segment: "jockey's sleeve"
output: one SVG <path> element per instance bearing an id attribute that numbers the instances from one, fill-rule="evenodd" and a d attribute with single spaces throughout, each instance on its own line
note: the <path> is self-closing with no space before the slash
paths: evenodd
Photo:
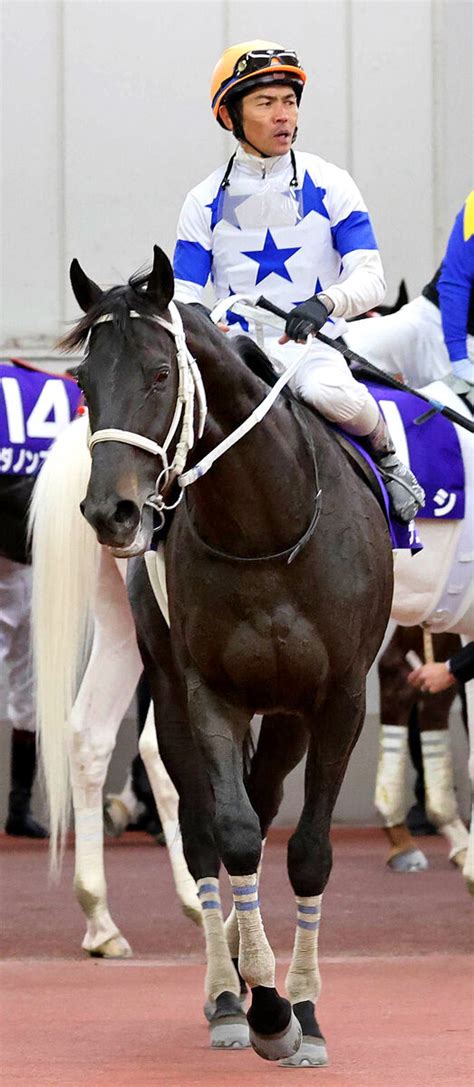
<path id="1" fill-rule="evenodd" d="M 334 302 L 334 317 L 352 318 L 378 306 L 385 296 L 386 288 L 382 264 L 374 232 L 366 206 L 354 181 L 346 171 L 340 171 L 345 183 L 326 193 L 326 200 L 329 212 L 333 245 L 341 258 L 341 272 L 336 284 L 324 287 L 324 294 Z"/>
<path id="2" fill-rule="evenodd" d="M 474 289 L 474 189 L 469 195 L 463 207 L 457 216 L 450 236 L 437 285 L 444 338 L 451 363 L 468 357 L 467 340 L 469 307 Z"/>
<path id="3" fill-rule="evenodd" d="M 212 262 L 212 244 L 210 224 L 210 216 L 192 191 L 186 198 L 179 217 L 176 243 L 173 261 L 173 267 L 175 279 L 175 299 L 184 303 L 201 302 L 204 290 L 210 275 Z"/>
<path id="4" fill-rule="evenodd" d="M 466 683 L 474 678 L 474 641 L 471 641 L 449 660 L 449 669 L 451 673 L 459 682 Z"/>

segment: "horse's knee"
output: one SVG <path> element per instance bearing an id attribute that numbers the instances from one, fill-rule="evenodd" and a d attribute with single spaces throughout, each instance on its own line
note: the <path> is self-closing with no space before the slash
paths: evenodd
<path id="1" fill-rule="evenodd" d="M 115 744 L 115 737 L 108 736 L 92 735 L 88 729 L 87 733 L 79 732 L 74 732 L 73 737 L 71 755 L 71 774 L 75 784 L 99 788 L 103 787 L 112 752 Z"/>
<path id="2" fill-rule="evenodd" d="M 249 805 L 249 811 L 238 815 L 225 812 L 223 813 L 216 809 L 215 822 L 215 834 L 218 851 L 229 875 L 245 875 L 256 872 L 261 857 L 262 841 L 259 820 Z"/>
<path id="3" fill-rule="evenodd" d="M 290 840 L 288 846 L 288 871 L 291 884 L 295 895 L 306 897 L 322 894 L 328 881 L 332 866 L 332 849 L 328 833 L 317 839 L 310 839 L 305 831 L 297 830 Z"/>

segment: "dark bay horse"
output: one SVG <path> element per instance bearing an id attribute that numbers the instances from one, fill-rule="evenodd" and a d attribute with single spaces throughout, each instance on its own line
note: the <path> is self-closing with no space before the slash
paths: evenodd
<path id="1" fill-rule="evenodd" d="M 171 641 L 165 639 L 163 621 L 141 560 L 137 560 L 130 591 L 141 652 L 154 697 L 162 700 L 164 683 L 177 710 L 158 731 L 161 756 L 180 794 L 180 818 L 186 859 L 199 888 L 205 926 L 222 926 L 218 881 L 219 857 L 229 873 L 238 925 L 240 972 L 253 991 L 248 1019 L 253 1047 L 265 1059 L 313 1064 L 326 1063 L 325 1047 L 314 1011 L 320 987 L 317 946 L 321 901 L 331 868 L 330 819 L 350 755 L 364 721 L 366 675 L 384 636 L 392 598 L 392 557 L 388 531 L 376 499 L 350 467 L 326 425 L 310 410 L 279 396 L 269 413 L 186 492 L 175 513 L 166 542 L 166 575 L 169 598 Z M 75 297 L 86 314 L 64 343 L 78 346 L 90 335 L 87 357 L 77 374 L 90 410 L 92 469 L 82 511 L 102 543 L 121 556 L 143 553 L 150 541 L 148 502 L 158 509 L 175 499 L 176 479 L 184 468 L 203 474 L 202 459 L 249 417 L 268 392 L 268 385 L 254 370 L 264 372 L 266 360 L 247 338 L 230 341 L 193 307 L 172 305 L 174 286 L 171 265 L 156 246 L 152 273 L 104 293 L 73 263 L 70 274 Z M 264 836 L 280 802 L 283 779 L 308 747 L 303 811 L 288 848 L 288 870 L 297 905 L 295 945 L 287 980 L 289 1003 L 275 989 L 275 960 L 263 928 L 258 899 L 257 873 Z M 264 714 L 268 739 L 254 765 L 247 791 L 242 780 L 242 744 L 254 713 Z M 197 362 L 207 398 L 206 421 L 201 385 L 192 361 L 183 371 L 183 353 L 188 349 Z M 201 426 L 188 404 L 191 382 L 200 393 Z M 179 402 L 183 403 L 185 424 L 178 434 Z"/>

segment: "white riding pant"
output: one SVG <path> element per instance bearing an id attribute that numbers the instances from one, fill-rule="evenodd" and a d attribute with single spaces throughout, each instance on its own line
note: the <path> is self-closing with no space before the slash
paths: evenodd
<path id="1" fill-rule="evenodd" d="M 349 347 L 383 370 L 393 374 L 402 374 L 407 383 L 418 388 L 447 376 L 452 370 L 443 335 L 440 310 L 431 302 L 421 295 L 393 314 L 383 317 L 370 318 L 350 323 L 344 337 Z M 474 362 L 474 336 L 468 336 L 468 357 Z"/>
<path id="2" fill-rule="evenodd" d="M 6 717 L 14 728 L 35 732 L 36 722 L 30 636 L 30 618 L 32 575 L 31 567 L 0 556 L 0 665 L 6 669 L 7 687 L 7 712 L 0 715 Z"/>
<path id="3" fill-rule="evenodd" d="M 317 409 L 327 419 L 338 424 L 349 433 L 362 436 L 371 433 L 377 425 L 379 414 L 378 406 L 366 387 L 354 378 L 342 354 L 314 338 L 308 355 L 306 346 L 291 341 L 281 346 L 276 339 L 269 337 L 265 342 L 265 349 L 279 373 L 283 372 L 299 354 L 305 357 L 290 381 L 290 387 L 298 397 Z"/>

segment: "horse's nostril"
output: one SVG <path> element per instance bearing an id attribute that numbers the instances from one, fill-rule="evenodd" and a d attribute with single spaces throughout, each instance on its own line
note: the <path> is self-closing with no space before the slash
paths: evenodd
<path id="1" fill-rule="evenodd" d="M 122 500 L 117 503 L 114 515 L 114 520 L 117 524 L 132 523 L 138 524 L 139 516 L 139 512 L 135 502 L 128 500 Z"/>
<path id="2" fill-rule="evenodd" d="M 85 516 L 85 507 L 86 503 L 85 499 L 81 501 L 79 505 L 80 510 L 83 516 Z"/>

